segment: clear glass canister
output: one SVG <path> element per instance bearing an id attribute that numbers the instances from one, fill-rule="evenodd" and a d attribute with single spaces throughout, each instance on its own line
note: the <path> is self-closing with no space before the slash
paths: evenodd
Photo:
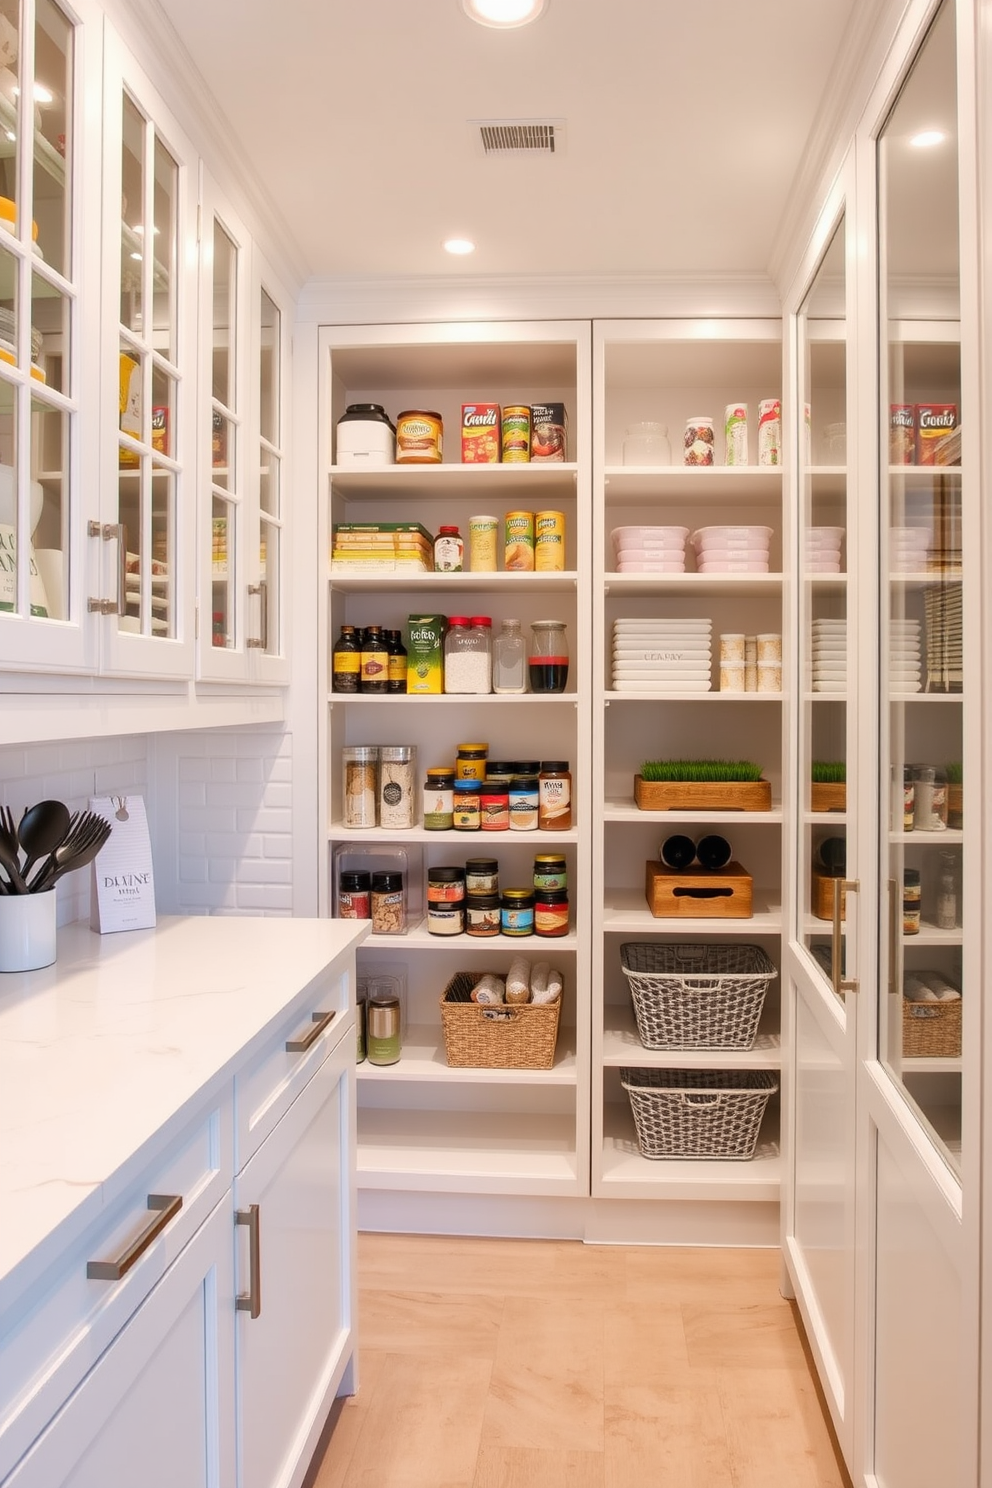
<path id="1" fill-rule="evenodd" d="M 380 746 L 379 753 L 379 774 L 378 781 L 379 825 L 390 830 L 404 830 L 414 827 L 416 812 L 416 746 Z"/>
<path id="2" fill-rule="evenodd" d="M 627 428 L 622 451 L 623 463 L 627 465 L 671 465 L 672 453 L 667 424 L 647 421 L 632 424 Z"/>
<path id="3" fill-rule="evenodd" d="M 444 646 L 444 690 L 446 694 L 489 694 L 491 685 L 491 621 L 486 617 L 451 616 Z M 478 623 L 485 619 L 487 624 Z"/>
<path id="4" fill-rule="evenodd" d="M 498 694 L 521 694 L 526 691 L 527 669 L 527 659 L 526 642 L 522 632 L 521 622 L 517 619 L 506 619 L 501 622 L 501 627 L 493 642 L 492 690 Z"/>
<path id="5" fill-rule="evenodd" d="M 528 665 L 530 689 L 535 693 L 563 693 L 567 686 L 569 662 L 565 623 L 557 620 L 538 620 L 531 623 L 532 637 Z"/>
<path id="6" fill-rule="evenodd" d="M 374 828 L 377 823 L 377 773 L 379 750 L 377 746 L 347 746 L 342 750 L 343 772 L 342 818 L 344 826 L 352 828 Z"/>

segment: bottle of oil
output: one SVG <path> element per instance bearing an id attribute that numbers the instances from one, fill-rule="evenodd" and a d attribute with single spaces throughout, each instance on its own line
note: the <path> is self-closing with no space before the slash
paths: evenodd
<path id="1" fill-rule="evenodd" d="M 384 632 L 387 648 L 387 690 L 389 694 L 405 694 L 407 690 L 407 671 L 408 653 L 402 641 L 402 632 L 397 629 L 389 629 Z"/>
<path id="2" fill-rule="evenodd" d="M 361 647 L 353 625 L 343 623 L 340 635 L 334 646 L 332 657 L 332 691 L 340 693 L 357 693 L 359 688 L 361 661 Z"/>
<path id="3" fill-rule="evenodd" d="M 381 627 L 377 625 L 371 625 L 366 629 L 361 651 L 360 692 L 374 694 L 385 694 L 388 688 L 388 655 Z"/>

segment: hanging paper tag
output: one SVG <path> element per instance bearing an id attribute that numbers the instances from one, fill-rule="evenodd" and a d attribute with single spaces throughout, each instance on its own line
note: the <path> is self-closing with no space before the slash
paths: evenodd
<path id="1" fill-rule="evenodd" d="M 156 921 L 152 858 L 144 799 L 137 795 L 115 795 L 89 799 L 90 809 L 106 819 L 112 826 L 112 833 L 92 865 L 91 902 L 91 928 L 102 933 L 155 927 Z"/>

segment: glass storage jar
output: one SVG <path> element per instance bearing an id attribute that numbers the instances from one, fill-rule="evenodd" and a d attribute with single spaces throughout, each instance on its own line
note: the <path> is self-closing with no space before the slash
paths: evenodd
<path id="1" fill-rule="evenodd" d="M 490 693 L 491 673 L 490 620 L 486 617 L 451 616 L 444 644 L 444 690 L 446 694 L 486 694 Z"/>
<path id="2" fill-rule="evenodd" d="M 500 631 L 493 641 L 492 691 L 497 694 L 520 693 L 526 692 L 526 644 L 519 619 L 504 619 Z"/>
<path id="3" fill-rule="evenodd" d="M 531 623 L 532 637 L 528 666 L 530 688 L 532 692 L 544 694 L 565 692 L 567 684 L 569 663 L 565 623 L 557 620 L 538 620 Z"/>
<path id="4" fill-rule="evenodd" d="M 623 444 L 622 461 L 624 465 L 671 465 L 672 454 L 667 425 L 659 422 L 644 421 L 628 426 Z"/>

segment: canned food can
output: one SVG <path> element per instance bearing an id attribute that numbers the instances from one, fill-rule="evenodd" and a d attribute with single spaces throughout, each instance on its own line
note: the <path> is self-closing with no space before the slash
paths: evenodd
<path id="1" fill-rule="evenodd" d="M 427 410 L 406 410 L 397 415 L 396 430 L 396 463 L 438 463 L 442 461 L 443 422 L 440 413 Z"/>
<path id="2" fill-rule="evenodd" d="M 563 571 L 565 567 L 565 515 L 560 511 L 539 511 L 534 515 L 534 569 L 541 572 Z"/>
<path id="3" fill-rule="evenodd" d="M 534 571 L 534 513 L 522 511 L 514 511 L 506 514 L 505 525 L 504 568 L 511 571 Z"/>
<path id="4" fill-rule="evenodd" d="M 747 413 L 747 405 L 742 403 L 733 403 L 726 406 L 725 415 L 726 455 L 725 460 L 726 466 L 747 466 L 749 459 Z"/>
<path id="5" fill-rule="evenodd" d="M 774 398 L 759 401 L 758 432 L 758 464 L 762 466 L 777 466 L 781 464 L 781 399 Z"/>
<path id="6" fill-rule="evenodd" d="M 495 515 L 480 514 L 469 517 L 469 567 L 471 572 L 495 572 L 497 568 L 497 540 L 498 520 Z"/>
<path id="7" fill-rule="evenodd" d="M 506 463 L 529 463 L 531 456 L 531 411 L 529 406 L 520 405 L 504 407 L 502 416 L 501 437 L 502 461 Z"/>

